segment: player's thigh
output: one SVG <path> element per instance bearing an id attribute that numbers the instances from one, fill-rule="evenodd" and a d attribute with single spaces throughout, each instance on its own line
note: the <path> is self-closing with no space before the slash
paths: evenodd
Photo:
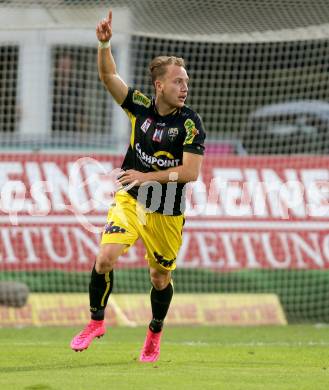
<path id="1" fill-rule="evenodd" d="M 143 231 L 142 237 L 146 250 L 146 258 L 150 267 L 162 271 L 173 271 L 176 267 L 176 259 L 182 243 L 182 231 L 184 223 L 184 215 L 176 216 L 168 216 L 157 213 L 153 213 L 148 216 L 147 223 Z"/>

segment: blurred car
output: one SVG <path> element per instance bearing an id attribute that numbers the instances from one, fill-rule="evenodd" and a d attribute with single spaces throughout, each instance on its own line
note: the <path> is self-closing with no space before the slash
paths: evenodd
<path id="1" fill-rule="evenodd" d="M 250 114 L 246 126 L 243 130 L 242 138 L 244 148 L 248 154 L 327 154 L 329 151 L 329 103 L 324 101 L 312 100 L 302 100 L 298 101 L 292 101 L 263 106 Z"/>

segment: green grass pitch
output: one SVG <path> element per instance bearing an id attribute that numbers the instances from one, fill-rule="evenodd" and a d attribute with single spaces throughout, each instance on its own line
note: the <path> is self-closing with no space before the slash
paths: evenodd
<path id="1" fill-rule="evenodd" d="M 160 360 L 155 363 L 140 363 L 138 359 L 139 351 L 144 340 L 145 328 L 117 328 L 109 329 L 106 335 L 92 344 L 87 351 L 76 353 L 70 350 L 69 343 L 78 328 L 40 328 L 0 329 L 0 390 L 100 390 L 104 389 L 155 390 L 215 389 L 222 390 L 324 390 L 329 388 L 329 327 L 309 325 L 290 325 L 285 327 L 167 327 L 164 332 Z"/>

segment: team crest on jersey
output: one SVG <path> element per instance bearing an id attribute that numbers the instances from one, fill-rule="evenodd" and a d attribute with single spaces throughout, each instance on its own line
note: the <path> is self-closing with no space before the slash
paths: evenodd
<path id="1" fill-rule="evenodd" d="M 133 103 L 143 106 L 147 108 L 149 108 L 151 105 L 151 99 L 146 96 L 139 91 L 137 90 L 136 89 L 133 93 L 133 98 L 132 96 Z"/>
<path id="2" fill-rule="evenodd" d="M 186 130 L 186 136 L 184 141 L 184 145 L 192 144 L 195 137 L 199 132 L 196 127 L 194 122 L 190 119 L 187 119 L 184 124 L 184 126 Z"/>
<path id="3" fill-rule="evenodd" d="M 156 128 L 153 135 L 152 139 L 155 143 L 156 142 L 160 143 L 162 139 L 163 131 L 163 129 L 160 129 Z"/>
<path id="4" fill-rule="evenodd" d="M 147 118 L 141 126 L 142 131 L 143 131 L 145 134 L 152 123 L 153 122 L 152 119 L 148 118 Z"/>
<path id="5" fill-rule="evenodd" d="M 168 131 L 168 137 L 171 142 L 175 141 L 174 140 L 177 136 L 179 132 L 178 128 L 169 128 Z"/>

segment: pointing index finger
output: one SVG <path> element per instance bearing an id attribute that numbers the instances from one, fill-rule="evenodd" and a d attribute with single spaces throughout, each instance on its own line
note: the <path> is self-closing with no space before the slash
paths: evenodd
<path id="1" fill-rule="evenodd" d="M 110 25 L 111 27 L 112 23 L 112 11 L 110 8 L 108 16 L 108 22 Z"/>

